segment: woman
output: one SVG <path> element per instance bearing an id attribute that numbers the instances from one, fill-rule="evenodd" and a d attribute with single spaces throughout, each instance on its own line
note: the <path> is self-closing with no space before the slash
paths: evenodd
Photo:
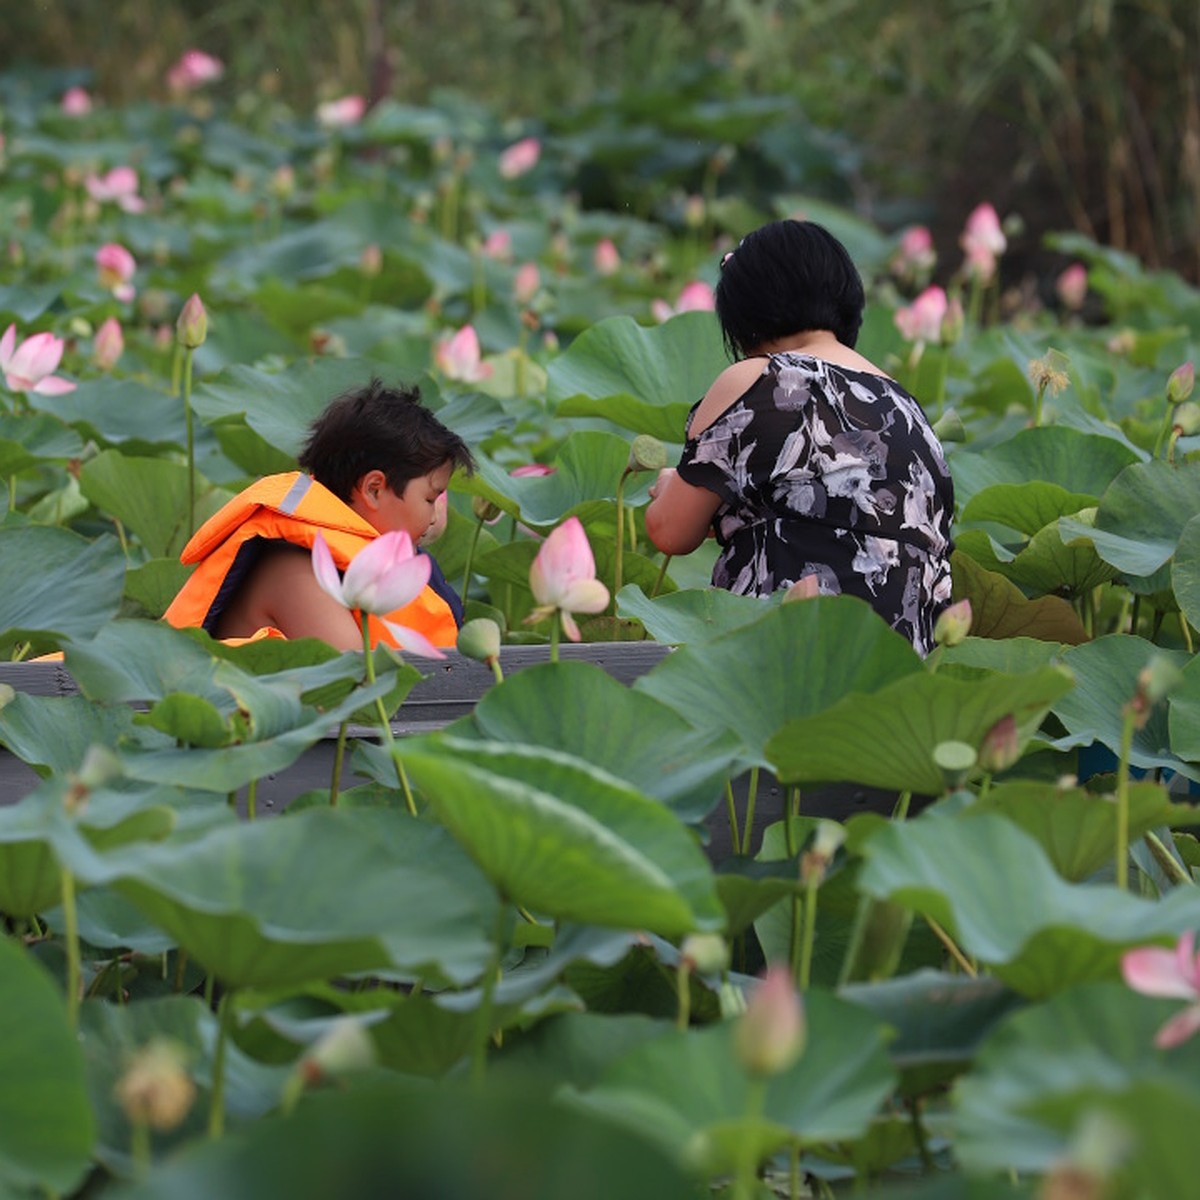
<path id="1" fill-rule="evenodd" d="M 711 582 L 737 594 L 763 596 L 814 575 L 820 594 L 853 594 L 865 599 L 922 654 L 931 650 L 933 621 L 952 595 L 949 557 L 953 492 L 942 449 L 916 399 L 854 349 L 865 303 L 862 282 L 844 247 L 820 225 L 787 219 L 753 231 L 723 260 L 715 310 L 733 361 L 689 414 L 686 444 L 678 467 L 659 473 L 645 517 L 649 537 L 667 555 L 687 554 L 714 531 L 721 548 Z"/>

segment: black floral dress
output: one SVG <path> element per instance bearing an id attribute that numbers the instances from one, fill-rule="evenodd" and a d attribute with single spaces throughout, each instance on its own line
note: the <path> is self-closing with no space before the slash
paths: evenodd
<path id="1" fill-rule="evenodd" d="M 893 380 L 791 351 L 769 356 L 757 381 L 698 437 L 687 439 L 677 473 L 687 482 L 716 493 L 723 500 L 714 517 L 714 530 L 722 550 L 713 570 L 712 584 L 742 595 L 764 596 L 815 574 L 821 594 L 848 593 L 863 598 L 924 655 L 932 648 L 932 623 L 951 598 L 950 550 L 953 488 L 942 450 L 918 402 Z"/>

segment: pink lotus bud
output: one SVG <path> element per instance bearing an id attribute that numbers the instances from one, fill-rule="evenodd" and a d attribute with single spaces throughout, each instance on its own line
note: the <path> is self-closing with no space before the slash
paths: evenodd
<path id="1" fill-rule="evenodd" d="M 360 270 L 365 277 L 372 278 L 378 276 L 381 272 L 383 264 L 383 256 L 380 246 L 376 243 L 370 243 L 363 250 L 360 256 Z"/>
<path id="2" fill-rule="evenodd" d="M 688 196 L 683 206 L 683 218 L 685 226 L 691 229 L 699 229 L 705 220 L 707 208 L 704 197 L 692 194 Z"/>
<path id="3" fill-rule="evenodd" d="M 894 317 L 896 326 L 907 340 L 934 343 L 940 341 L 943 321 L 947 313 L 948 303 L 945 291 L 941 287 L 931 286 L 919 294 L 911 305 L 897 310 Z"/>
<path id="4" fill-rule="evenodd" d="M 360 95 L 348 95 L 338 99 L 320 104 L 316 112 L 316 118 L 319 124 L 330 129 L 347 127 L 361 122 L 366 110 L 366 100 Z"/>
<path id="5" fill-rule="evenodd" d="M 6 387 L 15 392 L 30 392 L 46 395 L 58 395 L 74 391 L 76 384 L 53 375 L 60 362 L 64 349 L 64 341 L 48 332 L 36 334 L 16 344 L 16 326 L 11 324 L 0 339 L 0 371 L 4 376 Z"/>
<path id="6" fill-rule="evenodd" d="M 96 332 L 93 344 L 93 360 L 99 369 L 106 372 L 112 369 L 120 358 L 124 350 L 124 339 L 120 322 L 114 317 L 109 317 L 104 321 Z"/>
<path id="7" fill-rule="evenodd" d="M 501 176 L 506 179 L 514 179 L 532 170 L 536 165 L 540 157 L 541 147 L 540 142 L 535 138 L 529 137 L 512 144 L 501 153 L 498 162 L 498 169 Z"/>
<path id="8" fill-rule="evenodd" d="M 540 273 L 536 265 L 532 263 L 525 263 L 517 270 L 514 280 L 514 297 L 517 304 L 523 306 L 527 305 L 532 301 L 540 286 Z"/>
<path id="9" fill-rule="evenodd" d="M 68 89 L 62 97 L 60 106 L 63 114 L 73 117 L 79 117 L 87 115 L 92 110 L 92 101 L 87 91 L 83 87 L 75 86 Z"/>
<path id="10" fill-rule="evenodd" d="M 599 275 L 608 276 L 615 274 L 620 268 L 620 255 L 612 240 L 606 238 L 598 242 L 593 253 L 593 265 Z"/>
<path id="11" fill-rule="evenodd" d="M 1013 765 L 1020 757 L 1019 731 L 1013 714 L 1007 714 L 995 723 L 985 735 L 978 751 L 978 764 L 982 770 L 990 774 L 998 773 Z"/>
<path id="12" fill-rule="evenodd" d="M 801 1057 L 806 1044 L 806 1024 L 801 999 L 796 990 L 790 970 L 780 963 L 769 966 L 762 980 L 750 995 L 745 1012 L 738 1022 L 735 1033 L 735 1047 L 739 1060 L 748 1073 L 759 1076 L 776 1075 L 788 1069 Z"/>
<path id="13" fill-rule="evenodd" d="M 199 295 L 194 292 L 185 303 L 176 322 L 176 341 L 187 349 L 195 349 L 204 344 L 207 334 L 207 314 Z"/>
<path id="14" fill-rule="evenodd" d="M 448 379 L 466 382 L 477 382 L 492 376 L 492 365 L 482 362 L 478 337 L 472 325 L 468 324 L 460 329 L 448 339 L 438 342 L 435 347 L 434 356 L 435 365 Z"/>
<path id="15" fill-rule="evenodd" d="M 1006 250 L 1007 242 L 995 210 L 992 205 L 985 203 L 976 207 L 969 216 L 964 230 L 960 238 L 960 244 L 965 254 L 968 273 L 982 282 L 987 283 L 995 274 L 998 256 Z"/>
<path id="16" fill-rule="evenodd" d="M 684 286 L 680 294 L 676 307 L 676 312 L 680 313 L 688 311 L 712 311 L 715 307 L 715 299 L 712 287 L 707 283 L 700 281 L 693 281 Z"/>
<path id="17" fill-rule="evenodd" d="M 972 611 L 970 599 L 963 599 L 942 611 L 936 620 L 933 633 L 935 644 L 949 647 L 957 645 L 967 637 L 972 624 Z"/>
<path id="18" fill-rule="evenodd" d="M 1056 292 L 1060 301 L 1067 310 L 1076 311 L 1082 308 L 1088 291 L 1088 277 L 1086 267 L 1079 263 L 1074 263 L 1063 270 L 1056 280 Z"/>
<path id="19" fill-rule="evenodd" d="M 134 298 L 135 290 L 130 282 L 136 270 L 136 261 L 130 252 L 120 244 L 109 243 L 100 247 L 96 252 L 94 260 L 99 272 L 100 285 L 111 290 L 117 299 L 127 302 Z"/>
<path id="20" fill-rule="evenodd" d="M 530 587 L 537 607 L 529 620 L 539 620 L 557 610 L 560 614 L 564 631 L 572 641 L 579 641 L 581 636 L 572 613 L 601 613 L 610 601 L 607 587 L 595 577 L 595 562 L 586 534 L 578 517 L 573 516 L 554 529 L 541 546 L 530 568 Z"/>
<path id="21" fill-rule="evenodd" d="M 539 463 L 529 463 L 510 469 L 509 475 L 514 478 L 529 477 L 538 477 L 551 475 L 556 472 L 557 467 Z"/>
<path id="22" fill-rule="evenodd" d="M 185 52 L 169 70 L 166 77 L 169 89 L 175 93 L 183 93 L 191 91 L 207 83 L 220 78 L 224 72 L 224 66 L 220 60 L 199 50 L 192 49 Z"/>
<path id="23" fill-rule="evenodd" d="M 910 227 L 904 231 L 891 264 L 892 270 L 903 279 L 912 280 L 927 277 L 936 263 L 936 255 L 931 234 L 928 228 L 922 225 Z"/>
<path id="24" fill-rule="evenodd" d="M 498 229 L 489 234 L 482 245 L 482 252 L 485 256 L 498 261 L 507 261 L 511 256 L 512 249 L 511 242 L 511 235 L 506 229 Z"/>
<path id="25" fill-rule="evenodd" d="M 1188 399 L 1193 392 L 1195 380 L 1195 371 L 1193 363 L 1189 361 L 1176 368 L 1169 377 L 1167 385 L 1167 399 L 1170 404 L 1179 404 Z"/>
<path id="26" fill-rule="evenodd" d="M 291 196 L 295 190 L 295 169 L 289 164 L 283 164 L 275 169 L 272 173 L 268 185 L 268 189 L 271 195 L 278 199 L 285 199 Z"/>

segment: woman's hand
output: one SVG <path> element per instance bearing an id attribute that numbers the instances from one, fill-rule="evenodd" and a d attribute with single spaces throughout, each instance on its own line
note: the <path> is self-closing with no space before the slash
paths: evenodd
<path id="1" fill-rule="evenodd" d="M 657 499 L 665 486 L 669 486 L 670 480 L 677 475 L 676 469 L 672 467 L 661 468 L 655 481 L 648 489 L 648 494 L 652 500 Z"/>
<path id="2" fill-rule="evenodd" d="M 649 491 L 651 502 L 645 512 L 647 534 L 661 552 L 673 555 L 688 554 L 701 544 L 709 534 L 713 518 L 720 504 L 720 497 L 715 493 L 690 484 L 678 476 L 676 468 L 663 468 Z"/>

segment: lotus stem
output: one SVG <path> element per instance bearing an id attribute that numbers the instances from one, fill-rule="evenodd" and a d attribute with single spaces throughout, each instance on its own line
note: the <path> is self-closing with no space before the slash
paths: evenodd
<path id="1" fill-rule="evenodd" d="M 465 604 L 471 575 L 473 560 L 484 523 L 480 517 L 476 524 L 469 547 L 463 574 L 462 583 L 460 589 L 460 594 Z"/>
<path id="2" fill-rule="evenodd" d="M 902 821 L 906 819 L 911 800 L 912 793 L 909 789 L 900 794 L 892 815 L 893 821 Z"/>
<path id="3" fill-rule="evenodd" d="M 471 1071 L 471 1082 L 477 1087 L 482 1085 L 486 1071 L 487 1044 L 490 1034 L 495 989 L 500 976 L 503 956 L 503 945 L 507 914 L 507 899 L 501 895 L 498 902 L 496 919 L 492 933 L 492 956 L 484 976 L 481 999 L 477 1015 Z"/>
<path id="4" fill-rule="evenodd" d="M 837 987 L 842 988 L 849 982 L 864 939 L 871 909 L 874 903 L 872 898 L 864 894 L 860 895 L 855 917 L 850 936 L 839 973 Z"/>
<path id="5" fill-rule="evenodd" d="M 757 1157 L 758 1141 L 756 1136 L 749 1136 L 741 1140 L 737 1175 L 733 1193 L 735 1200 L 753 1200 L 756 1191 Z M 748 1124 L 753 1128 L 765 1110 L 767 1079 L 753 1076 L 748 1082 L 745 1114 Z"/>
<path id="6" fill-rule="evenodd" d="M 732 781 L 727 779 L 725 785 L 727 808 L 730 830 L 732 852 L 736 856 L 741 855 L 741 845 L 736 808 L 736 804 L 732 788 Z"/>
<path id="7" fill-rule="evenodd" d="M 1152 832 L 1147 832 L 1144 836 L 1147 845 L 1156 861 L 1170 879 L 1177 884 L 1187 884 L 1195 886 L 1195 880 L 1186 867 L 1179 862 L 1157 835 Z"/>
<path id="8" fill-rule="evenodd" d="M 1128 864 L 1130 758 L 1136 716 L 1131 705 L 1126 705 L 1123 716 L 1120 753 L 1118 765 L 1116 798 L 1117 806 L 1117 816 L 1115 844 L 1115 861 L 1117 886 L 1122 890 L 1128 890 Z"/>
<path id="9" fill-rule="evenodd" d="M 64 916 L 67 965 L 67 1010 L 69 1026 L 77 1030 L 81 996 L 82 974 L 77 912 L 75 882 L 72 870 L 63 866 L 61 873 L 62 907 Z"/>
<path id="10" fill-rule="evenodd" d="M 191 400 L 194 350 L 190 347 L 186 347 L 184 353 L 184 370 L 183 397 L 185 420 L 188 475 L 188 538 L 195 532 L 195 453 L 193 419 Z"/>
<path id="11" fill-rule="evenodd" d="M 621 474 L 616 489 L 616 535 L 614 561 L 613 593 L 612 600 L 614 616 L 616 611 L 617 595 L 621 588 L 623 580 L 623 556 L 625 532 L 624 507 L 624 488 L 630 470 L 626 468 Z"/>
<path id="12" fill-rule="evenodd" d="M 145 1119 L 133 1119 L 131 1122 L 130 1151 L 134 1167 L 134 1174 L 137 1179 L 143 1179 L 148 1172 L 151 1162 L 151 1148 L 149 1127 Z"/>
<path id="13" fill-rule="evenodd" d="M 250 780 L 247 789 L 247 819 L 252 822 L 255 820 L 256 812 L 256 795 L 258 782 L 257 778 Z"/>
<path id="14" fill-rule="evenodd" d="M 555 663 L 559 662 L 559 647 L 560 635 L 561 615 L 557 612 L 553 615 L 550 633 L 550 662 Z"/>
<path id="15" fill-rule="evenodd" d="M 381 725 L 381 744 L 385 744 L 388 748 L 395 766 L 398 782 L 404 795 L 407 809 L 411 816 L 417 816 L 417 809 L 407 774 L 397 753 L 388 715 L 381 697 L 376 697 L 375 706 Z M 370 643 L 368 614 L 363 610 L 359 615 L 364 645 L 365 673 L 365 682 L 369 685 L 376 683 L 372 649 Z"/>
<path id="16" fill-rule="evenodd" d="M 1188 654 L 1194 653 L 1193 641 L 1188 621 L 1184 614 L 1181 610 L 1178 615 L 1181 632 Z"/>
<path id="17" fill-rule="evenodd" d="M 664 581 L 672 556 L 670 555 L 665 555 L 651 593 L 651 599 L 655 598 L 658 594 Z"/>
<path id="18" fill-rule="evenodd" d="M 971 978 L 977 977 L 977 970 L 943 927 L 931 917 L 926 916 L 925 920 L 930 929 L 942 944 L 963 972 Z"/>
<path id="19" fill-rule="evenodd" d="M 751 769 L 749 780 L 745 822 L 741 843 L 743 853 L 748 853 L 751 845 L 759 778 L 759 768 L 756 766 Z"/>
<path id="20" fill-rule="evenodd" d="M 926 1173 L 931 1173 L 936 1170 L 936 1163 L 929 1148 L 927 1136 L 920 1116 L 920 1101 L 914 1097 L 910 1097 L 906 1102 L 915 1143 L 923 1166 Z"/>
<path id="21" fill-rule="evenodd" d="M 210 1138 L 216 1139 L 222 1135 L 224 1130 L 225 1106 L 224 1090 L 226 1053 L 232 1021 L 232 990 L 226 990 L 222 994 L 218 1009 L 218 1036 L 214 1053 L 212 1076 L 212 1089 L 209 1116 L 208 1131 Z"/>
<path id="22" fill-rule="evenodd" d="M 677 1010 L 676 1027 L 684 1032 L 690 1024 L 690 966 L 687 960 L 681 956 L 676 972 Z"/>
<path id="23" fill-rule="evenodd" d="M 338 802 L 349 719 L 341 722 L 339 726 L 330 786 L 330 807 L 336 807 Z"/>
<path id="24" fill-rule="evenodd" d="M 798 990 L 802 992 L 807 991 L 810 984 L 811 966 L 815 932 L 817 905 L 817 895 L 819 884 L 818 872 L 812 871 L 805 883 L 804 910 L 799 965 L 796 977 Z"/>

